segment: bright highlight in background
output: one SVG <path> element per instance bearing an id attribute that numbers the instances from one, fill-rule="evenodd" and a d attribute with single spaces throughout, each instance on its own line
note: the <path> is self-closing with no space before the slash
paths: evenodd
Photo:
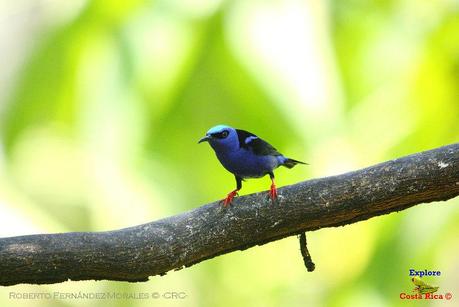
<path id="1" fill-rule="evenodd" d="M 223 197 L 234 184 L 233 177 L 222 169 L 209 148 L 195 144 L 208 128 L 223 123 L 255 132 L 282 151 L 311 165 L 288 172 L 279 169 L 278 186 L 346 171 L 457 141 L 459 110 L 457 99 L 457 75 L 459 22 L 457 5 L 450 1 L 381 1 L 369 3 L 360 1 L 165 1 L 21 1 L 0 3 L 0 236 L 48 232 L 107 230 L 131 226 L 175 214 Z M 186 301 L 115 301 L 118 306 L 165 305 L 208 306 L 334 306 L 403 305 L 397 294 L 412 287 L 406 275 L 410 266 L 433 268 L 446 272 L 440 286 L 459 294 L 458 268 L 455 258 L 459 246 L 457 199 L 444 204 L 423 206 L 343 228 L 322 230 L 308 235 L 308 244 L 318 267 L 312 275 L 304 272 L 295 237 L 245 251 L 229 254 L 142 284 L 107 282 L 74 282 L 36 287 L 25 285 L 0 290 L 0 306 L 18 306 L 25 302 L 8 299 L 8 292 L 98 291 L 137 292 L 186 291 Z M 268 180 L 246 181 L 243 193 L 265 190 Z M 32 306 L 57 305 L 79 306 L 81 301 L 32 301 L 26 302 Z"/>

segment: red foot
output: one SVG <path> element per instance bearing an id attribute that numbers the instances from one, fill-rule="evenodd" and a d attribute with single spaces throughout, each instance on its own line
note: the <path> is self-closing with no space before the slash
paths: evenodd
<path id="1" fill-rule="evenodd" d="M 274 201 L 277 199 L 278 195 L 276 186 L 274 182 L 274 179 L 273 181 L 269 192 L 269 196 L 273 202 Z"/>
<path id="2" fill-rule="evenodd" d="M 235 196 L 239 194 L 238 193 L 239 190 L 235 189 L 237 190 L 234 190 L 228 194 L 226 198 L 223 200 L 222 200 L 224 208 L 225 207 L 226 207 L 231 204 L 232 201 Z"/>

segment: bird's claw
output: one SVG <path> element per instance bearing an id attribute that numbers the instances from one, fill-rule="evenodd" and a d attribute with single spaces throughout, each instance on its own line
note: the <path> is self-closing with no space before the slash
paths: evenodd
<path id="1" fill-rule="evenodd" d="M 238 190 L 234 190 L 230 192 L 224 200 L 220 201 L 220 203 L 223 203 L 223 207 L 226 207 L 232 203 L 234 197 L 238 195 Z"/>
<path id="2" fill-rule="evenodd" d="M 276 185 L 273 183 L 271 186 L 271 187 L 268 193 L 269 197 L 272 201 L 273 203 L 277 201 L 278 195 Z"/>

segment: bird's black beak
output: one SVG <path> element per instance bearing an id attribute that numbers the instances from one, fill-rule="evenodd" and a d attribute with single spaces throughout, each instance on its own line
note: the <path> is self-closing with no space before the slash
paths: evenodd
<path id="1" fill-rule="evenodd" d="M 206 135 L 207 136 L 205 136 L 199 140 L 198 145 L 200 143 L 209 141 L 211 137 Z"/>

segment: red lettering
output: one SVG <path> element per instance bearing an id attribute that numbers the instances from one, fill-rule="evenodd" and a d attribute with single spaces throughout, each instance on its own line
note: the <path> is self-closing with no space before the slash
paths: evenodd
<path id="1" fill-rule="evenodd" d="M 422 299 L 422 296 L 419 294 L 409 294 L 402 292 L 399 297 L 401 298 L 399 299 L 409 299 L 407 300 L 416 299 Z"/>

